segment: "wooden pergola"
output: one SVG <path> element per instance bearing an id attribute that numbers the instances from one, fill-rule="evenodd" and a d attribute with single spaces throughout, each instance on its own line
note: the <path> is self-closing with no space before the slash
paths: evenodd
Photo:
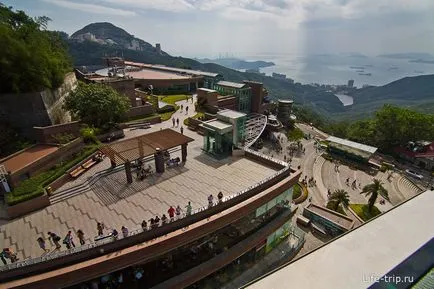
<path id="1" fill-rule="evenodd" d="M 132 183 L 131 168 L 131 162 L 140 159 L 153 155 L 155 159 L 156 171 L 160 173 L 164 172 L 164 163 L 162 153 L 174 147 L 181 146 L 182 150 L 182 162 L 186 162 L 187 152 L 187 144 L 195 140 L 172 129 L 165 129 L 159 131 L 131 138 L 103 146 L 100 150 L 107 156 L 110 158 L 112 166 L 113 167 L 123 164 L 125 165 L 128 183 Z"/>

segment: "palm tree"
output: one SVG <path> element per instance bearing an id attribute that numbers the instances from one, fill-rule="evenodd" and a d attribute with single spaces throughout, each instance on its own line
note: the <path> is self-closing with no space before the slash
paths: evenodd
<path id="1" fill-rule="evenodd" d="M 334 205 L 332 205 L 334 209 L 332 210 L 337 211 L 339 207 L 339 205 L 341 205 L 342 203 L 343 207 L 347 208 L 349 204 L 349 195 L 345 190 L 339 189 L 332 193 L 329 199 L 329 202 Z"/>
<path id="2" fill-rule="evenodd" d="M 374 178 L 373 183 L 367 185 L 363 187 L 361 194 L 365 194 L 367 196 L 371 195 L 368 201 L 368 208 L 370 212 L 375 203 L 378 196 L 380 194 L 384 199 L 389 200 L 389 198 L 387 190 L 383 187 L 383 183 L 379 180 Z"/>

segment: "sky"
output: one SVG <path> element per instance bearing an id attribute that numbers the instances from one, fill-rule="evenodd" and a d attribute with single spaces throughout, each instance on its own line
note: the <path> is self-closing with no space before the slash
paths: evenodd
<path id="1" fill-rule="evenodd" d="M 367 55 L 376 55 L 384 53 L 415 52 L 434 53 L 434 0 L 14 0 L 0 0 L 4 4 L 26 12 L 32 16 L 47 16 L 52 19 L 48 29 L 65 31 L 70 34 L 93 22 L 110 22 L 124 29 L 131 34 L 152 44 L 161 43 L 162 49 L 170 54 L 191 57 L 212 57 L 228 53 L 235 56 L 259 54 L 310 54 L 361 53 Z"/>

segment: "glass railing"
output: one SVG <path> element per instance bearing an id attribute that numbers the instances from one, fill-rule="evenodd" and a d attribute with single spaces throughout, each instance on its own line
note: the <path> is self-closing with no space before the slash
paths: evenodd
<path id="1" fill-rule="evenodd" d="M 141 228 L 129 232 L 128 237 L 123 237 L 121 233 L 115 238 L 110 235 L 98 241 L 94 241 L 83 245 L 62 251 L 54 251 L 41 257 L 31 258 L 5 265 L 0 267 L 0 272 L 23 267 L 56 259 L 84 251 L 97 248 L 103 245 L 114 242 L 118 240 L 130 237 L 144 232 L 145 231 Z M 247 188 L 228 196 L 223 197 L 223 202 L 227 201 L 244 194 L 266 183 L 287 172 L 290 168 L 287 163 L 246 148 L 245 151 L 283 166 L 283 168 L 272 175 Z M 184 214 L 179 218 L 175 220 L 175 222 L 195 214 L 205 211 L 211 207 L 206 205 L 192 211 L 191 215 Z M 213 202 L 213 206 L 218 205 L 218 201 Z M 156 228 L 148 228 L 146 231 L 154 230 Z M 166 225 L 166 223 L 158 226 L 159 227 Z M 153 240 L 149 240 L 148 242 Z"/>

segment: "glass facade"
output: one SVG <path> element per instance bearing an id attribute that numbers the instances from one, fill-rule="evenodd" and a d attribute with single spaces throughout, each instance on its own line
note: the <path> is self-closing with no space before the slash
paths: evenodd
<path id="1" fill-rule="evenodd" d="M 242 91 L 242 93 L 238 96 L 237 97 L 238 107 L 238 111 L 244 112 L 245 113 L 249 113 L 251 110 L 251 95 L 250 90 L 246 91 Z M 250 93 L 247 93 L 248 92 Z"/>
<path id="2" fill-rule="evenodd" d="M 260 207 L 256 210 L 256 217 L 259 217 L 269 212 L 279 204 L 281 204 L 288 203 L 289 205 L 292 203 L 293 187 L 292 187 L 287 190 L 269 202 Z"/>
<path id="3" fill-rule="evenodd" d="M 241 117 L 236 120 L 236 143 L 242 142 L 245 138 L 245 127 L 246 119 L 245 117 Z"/>
<path id="4" fill-rule="evenodd" d="M 232 132 L 227 133 L 222 135 L 214 131 L 207 129 L 204 136 L 203 141 L 204 141 L 203 146 L 203 150 L 206 152 L 218 157 L 225 157 L 231 154 L 232 150 Z"/>

